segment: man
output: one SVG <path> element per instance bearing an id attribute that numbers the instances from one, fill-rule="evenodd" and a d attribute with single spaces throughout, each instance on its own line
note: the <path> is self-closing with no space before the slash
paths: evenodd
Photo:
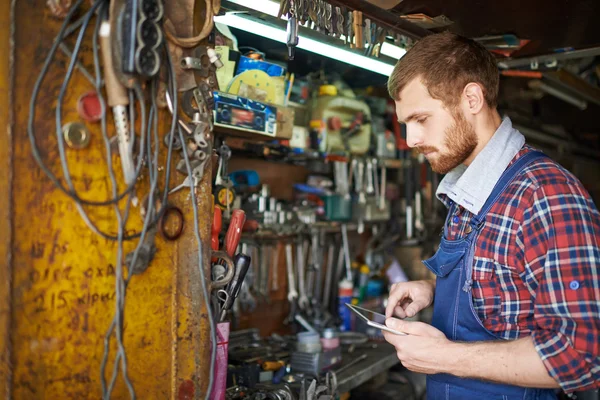
<path id="1" fill-rule="evenodd" d="M 499 77 L 493 56 L 474 41 L 449 33 L 430 35 L 421 40 L 397 63 L 388 83 L 389 94 L 395 99 L 398 119 L 406 124 L 408 145 L 423 153 L 435 172 L 446 174 L 436 194 L 449 210 L 440 247 L 435 256 L 423 262 L 436 274 L 436 280 L 401 283 L 393 285 L 386 310 L 387 326 L 409 334 L 404 336 L 384 332 L 386 340 L 395 346 L 400 362 L 410 370 L 427 374 L 428 399 L 556 399 L 557 388 L 566 391 L 597 389 L 600 385 L 600 248 L 600 215 L 589 195 L 575 177 L 555 162 L 525 144 L 524 137 L 512 127 L 510 119 L 502 120 L 496 109 Z M 433 325 L 404 320 L 434 303 Z"/>

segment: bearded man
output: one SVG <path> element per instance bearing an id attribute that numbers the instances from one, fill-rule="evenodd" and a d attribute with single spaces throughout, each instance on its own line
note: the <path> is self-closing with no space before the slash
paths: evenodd
<path id="1" fill-rule="evenodd" d="M 499 86 L 499 75 L 494 58 L 486 49 L 472 40 L 448 33 L 424 37 L 397 63 L 388 83 L 389 94 L 395 100 L 397 118 L 407 126 L 407 144 L 424 154 L 434 171 L 445 175 L 435 195 L 449 208 L 438 253 L 423 263 L 436 275 L 436 280 L 401 283 L 392 286 L 386 310 L 387 326 L 409 334 L 405 336 L 384 332 L 386 340 L 393 345 L 402 364 L 411 370 L 427 374 L 427 399 L 557 399 L 557 388 L 567 393 L 600 388 L 600 215 L 588 193 L 573 175 L 548 157 L 526 144 L 523 135 L 513 128 L 509 118 L 501 118 L 496 108 Z M 403 321 L 433 304 L 432 324 Z"/>

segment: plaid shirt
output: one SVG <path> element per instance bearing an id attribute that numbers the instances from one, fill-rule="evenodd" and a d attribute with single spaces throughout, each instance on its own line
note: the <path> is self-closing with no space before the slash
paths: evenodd
<path id="1" fill-rule="evenodd" d="M 508 340 L 532 336 L 537 351 L 550 374 L 560 385 L 565 392 L 600 388 L 600 215 L 588 193 L 572 174 L 550 159 L 542 159 L 530 164 L 509 186 L 488 213 L 485 224 L 476 240 L 476 249 L 473 262 L 472 291 L 474 307 L 485 327 L 499 337 Z M 465 235 L 469 221 L 473 214 L 461 206 L 454 205 L 454 215 L 448 219 L 448 239 L 459 239 Z M 524 146 L 511 161 L 532 150 L 530 146 Z M 449 209 L 453 202 L 443 193 L 440 198 Z"/>

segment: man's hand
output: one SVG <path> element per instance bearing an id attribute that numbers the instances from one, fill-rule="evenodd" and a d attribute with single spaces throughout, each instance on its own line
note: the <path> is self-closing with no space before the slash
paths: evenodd
<path id="1" fill-rule="evenodd" d="M 395 316 L 401 319 L 414 316 L 423 309 L 431 305 L 434 297 L 434 283 L 431 281 L 415 281 L 413 282 L 403 282 L 392 285 L 385 314 L 387 318 Z"/>
<path id="2" fill-rule="evenodd" d="M 415 372 L 427 374 L 431 374 L 447 372 L 441 369 L 443 364 L 447 370 L 448 366 L 444 361 L 444 357 L 445 351 L 452 342 L 448 340 L 442 332 L 430 325 L 421 322 L 405 321 L 394 318 L 388 318 L 386 321 L 386 326 L 398 331 L 407 333 L 407 336 L 399 335 L 383 331 L 386 341 L 394 346 L 398 357 L 402 364 L 408 369 Z"/>

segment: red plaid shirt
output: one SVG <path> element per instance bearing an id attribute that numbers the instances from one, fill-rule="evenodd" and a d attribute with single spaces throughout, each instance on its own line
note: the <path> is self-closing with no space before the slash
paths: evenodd
<path id="1" fill-rule="evenodd" d="M 473 301 L 475 309 L 486 328 L 500 337 L 509 340 L 532 335 L 536 349 L 552 377 L 557 380 L 565 392 L 600 388 L 600 215 L 589 195 L 582 185 L 572 174 L 550 159 L 542 159 L 530 164 L 509 186 L 489 212 L 477 240 L 473 266 Z M 455 206 L 455 215 L 448 219 L 448 239 L 462 238 L 473 214 L 460 206 Z M 533 149 L 528 146 L 524 146 L 511 162 Z M 440 199 L 449 207 L 451 199 L 441 194 Z"/>

